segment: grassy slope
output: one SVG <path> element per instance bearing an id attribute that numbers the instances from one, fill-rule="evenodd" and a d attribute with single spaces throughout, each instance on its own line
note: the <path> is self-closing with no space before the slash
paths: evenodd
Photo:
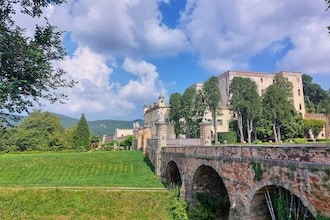
<path id="1" fill-rule="evenodd" d="M 122 186 L 131 187 L 162 187 L 162 185 L 149 167 L 145 163 L 145 158 L 140 151 L 116 151 L 112 152 L 96 152 L 74 153 L 55 153 L 33 154 L 9 154 L 0 156 L 0 187 L 8 187 L 17 186 L 21 187 L 30 186 L 107 186 L 118 187 Z"/>
<path id="2" fill-rule="evenodd" d="M 108 187 L 124 186 L 129 187 L 163 187 L 144 161 L 144 157 L 140 151 L 120 151 L 116 152 L 63 153 L 23 154 L 0 155 L 0 219 L 169 219 L 168 209 L 172 195 L 170 191 L 110 191 Z M 61 188 L 65 186 L 75 186 L 80 188 L 74 189 Z M 55 186 L 57 188 L 37 188 Z M 96 186 L 106 187 L 100 189 Z M 91 185 L 97 187 L 91 189 Z M 28 188 L 32 186 L 36 188 Z"/>
<path id="3" fill-rule="evenodd" d="M 11 189 L 3 190 L 0 190 L 0 204 L 1 210 L 0 215 L 0 219 L 64 219 L 79 219 L 83 220 L 90 219 L 114 219 L 118 220 L 123 219 L 139 219 L 143 220 L 152 219 L 169 219 L 168 211 L 169 201 L 171 197 L 170 192 L 166 191 L 162 192 L 112 192 L 101 190 L 74 190 L 52 189 L 45 190 L 27 189 Z"/>

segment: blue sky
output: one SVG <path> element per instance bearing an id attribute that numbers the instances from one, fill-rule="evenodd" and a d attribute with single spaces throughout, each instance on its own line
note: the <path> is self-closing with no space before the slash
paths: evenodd
<path id="1" fill-rule="evenodd" d="M 312 76 L 315 83 L 320 84 L 327 91 L 330 87 L 330 36 L 326 27 L 330 25 L 330 11 L 326 11 L 325 0 L 248 0 L 242 1 L 232 0 L 95 0 L 68 0 L 66 4 L 59 6 L 50 5 L 45 11 L 45 17 L 60 29 L 65 31 L 62 39 L 69 55 L 63 62 L 54 64 L 67 70 L 67 77 L 79 81 L 75 88 L 63 90 L 70 96 L 65 105 L 57 104 L 53 105 L 47 104 L 43 109 L 77 118 L 84 112 L 87 120 L 110 119 L 132 120 L 143 117 L 142 108 L 143 104 L 152 104 L 161 93 L 168 99 L 173 92 L 183 93 L 186 88 L 195 83 L 204 81 L 213 75 L 218 75 L 229 70 L 239 70 L 273 72 L 285 70 L 301 72 Z M 17 21 L 29 30 L 34 22 L 18 14 Z"/>

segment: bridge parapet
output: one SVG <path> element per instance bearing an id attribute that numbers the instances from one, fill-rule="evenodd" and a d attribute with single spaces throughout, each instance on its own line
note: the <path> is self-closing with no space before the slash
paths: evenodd
<path id="1" fill-rule="evenodd" d="M 219 197 L 217 198 L 228 198 L 225 203 L 227 210 L 225 219 L 267 219 L 268 214 L 267 201 L 265 197 L 265 192 L 271 191 L 273 193 L 280 192 L 286 192 L 291 198 L 288 204 L 291 208 L 291 201 L 298 201 L 306 212 L 310 212 L 315 217 L 318 212 L 326 216 L 330 216 L 330 178 L 329 174 L 330 170 L 330 145 L 326 144 L 313 144 L 299 145 L 290 144 L 286 145 L 238 145 L 167 147 L 163 147 L 161 152 L 162 162 L 162 180 L 166 183 L 179 183 L 181 196 L 186 199 L 189 203 L 196 204 L 196 193 L 210 193 Z"/>
<path id="2" fill-rule="evenodd" d="M 232 159 L 237 159 L 241 160 L 254 158 L 264 160 L 278 160 L 298 162 L 305 162 L 323 164 L 330 164 L 330 145 L 325 144 L 321 144 L 299 145 L 289 144 L 291 145 L 242 145 L 208 146 L 192 147 L 188 146 L 184 147 L 166 147 L 162 149 L 163 153 L 178 153 L 195 157 L 197 156 L 202 157 L 229 157 Z"/>

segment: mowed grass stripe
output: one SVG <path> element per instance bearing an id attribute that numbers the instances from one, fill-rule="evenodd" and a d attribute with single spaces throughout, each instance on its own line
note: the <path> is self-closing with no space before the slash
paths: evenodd
<path id="1" fill-rule="evenodd" d="M 143 220 L 152 219 L 170 219 L 169 213 L 170 201 L 172 196 L 170 191 L 154 192 L 143 192 L 121 191 L 118 192 L 101 190 L 87 189 L 79 191 L 74 190 L 60 189 L 39 190 L 37 189 L 0 189 L 0 204 L 1 210 L 0 215 L 0 219 L 64 219 L 79 219 L 83 220 L 88 219 L 114 219 L 118 220 L 123 219 L 139 219 Z"/>
<path id="2" fill-rule="evenodd" d="M 162 185 L 151 170 L 144 161 L 144 155 L 139 151 L 114 151 L 112 152 L 96 152 L 74 153 L 53 153 L 31 154 L 8 154 L 0 156 L 0 165 L 2 168 L 0 171 L 0 187 L 13 187 L 36 186 L 103 186 L 118 187 L 122 186 L 133 187 L 162 187 Z"/>

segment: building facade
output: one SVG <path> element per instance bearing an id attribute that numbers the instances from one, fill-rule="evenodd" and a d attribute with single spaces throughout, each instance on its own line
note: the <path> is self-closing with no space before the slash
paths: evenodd
<path id="1" fill-rule="evenodd" d="M 300 72 L 282 71 L 274 73 L 243 71 L 236 71 L 230 70 L 218 76 L 219 84 L 219 89 L 221 96 L 220 105 L 221 111 L 217 119 L 217 132 L 225 132 L 229 131 L 229 124 L 231 120 L 235 119 L 233 114 L 229 108 L 230 100 L 231 96 L 229 92 L 230 84 L 234 77 L 238 77 L 249 78 L 256 83 L 259 95 L 262 96 L 268 87 L 273 84 L 275 80 L 275 76 L 279 75 L 282 76 L 292 83 L 292 92 L 293 96 L 292 98 L 295 109 L 304 117 L 305 115 L 305 109 L 302 79 L 302 75 Z M 170 124 L 168 118 L 169 118 L 170 106 L 165 103 L 165 98 L 161 95 L 158 99 L 158 103 L 155 102 L 152 106 L 145 105 L 143 109 L 144 113 L 144 126 L 150 130 L 150 135 L 152 139 L 156 138 L 156 124 L 160 113 L 164 120 L 168 123 L 167 136 L 170 140 L 175 138 L 174 129 Z M 191 86 L 197 91 L 203 90 L 203 83 L 197 83 Z M 212 122 L 211 112 L 206 113 L 206 120 Z"/>

